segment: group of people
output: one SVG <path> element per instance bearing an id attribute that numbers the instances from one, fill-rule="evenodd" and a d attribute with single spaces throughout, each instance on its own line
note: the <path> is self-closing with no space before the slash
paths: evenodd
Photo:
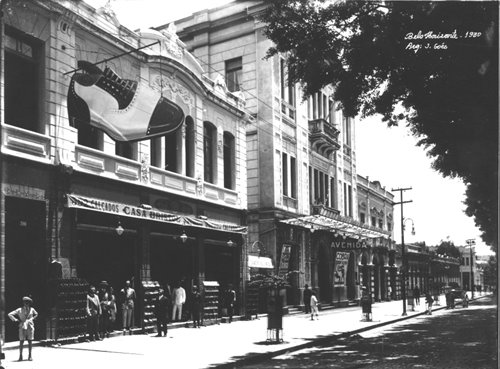
<path id="1" fill-rule="evenodd" d="M 432 308 L 434 301 L 434 299 L 430 292 L 431 291 L 428 291 L 424 293 L 426 305 L 426 313 L 430 315 L 432 314 Z M 413 297 L 415 301 L 415 305 L 419 306 L 420 302 L 421 292 L 417 284 L 413 289 Z"/>
<path id="2" fill-rule="evenodd" d="M 91 341 L 97 340 L 101 340 L 109 336 L 114 329 L 117 315 L 117 303 L 113 287 L 109 285 L 107 281 L 101 281 L 98 293 L 95 286 L 90 286 L 87 298 L 87 302 L 86 306 L 88 339 Z M 130 333 L 133 326 L 133 320 L 136 296 L 135 290 L 131 286 L 131 282 L 127 280 L 123 289 L 120 290 L 120 296 L 122 315 L 122 324 L 124 333 L 128 331 Z"/>
<path id="3" fill-rule="evenodd" d="M 158 297 L 156 297 L 154 310 L 157 323 L 157 337 L 167 336 L 168 326 L 170 318 L 172 322 L 183 321 L 183 306 L 188 302 L 189 310 L 193 323 L 193 328 L 200 328 L 203 324 L 203 293 L 199 287 L 194 285 L 188 297 L 180 281 L 172 291 L 168 285 L 159 289 Z M 222 308 L 223 314 L 228 316 L 229 323 L 231 323 L 234 315 L 234 307 L 236 300 L 236 293 L 230 284 L 221 294 Z"/>

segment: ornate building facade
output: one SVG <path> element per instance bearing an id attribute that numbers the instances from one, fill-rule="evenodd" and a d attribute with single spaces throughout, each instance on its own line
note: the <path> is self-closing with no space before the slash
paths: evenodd
<path id="1" fill-rule="evenodd" d="M 206 281 L 233 285 L 240 292 L 239 282 L 246 279 L 242 249 L 246 240 L 247 181 L 247 125 L 251 118 L 244 110 L 244 101 L 219 81 L 207 78 L 205 71 L 177 37 L 174 28 L 134 32 L 122 26 L 109 6 L 95 9 L 82 2 L 37 0 L 29 2 L 6 1 L 1 22 L 1 143 L 0 300 L 0 333 L 8 341 L 17 339 L 17 328 L 5 324 L 7 313 L 17 307 L 23 295 L 31 295 L 41 316 L 37 321 L 36 339 L 57 338 L 64 319 L 72 323 L 64 328 L 80 335 L 81 317 L 64 318 L 55 306 L 65 297 L 60 290 L 64 287 L 99 283 L 104 279 L 118 292 L 127 280 L 131 280 L 141 299 L 147 282 L 152 280 L 171 285 L 179 283 L 187 290 Z M 143 302 L 138 300 L 134 325 L 141 328 L 147 319 Z M 71 281 L 54 289 L 49 282 L 53 279 Z"/>

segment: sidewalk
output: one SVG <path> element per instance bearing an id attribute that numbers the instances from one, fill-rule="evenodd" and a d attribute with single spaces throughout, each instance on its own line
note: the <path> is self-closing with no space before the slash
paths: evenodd
<path id="1" fill-rule="evenodd" d="M 117 336 L 103 341 L 69 344 L 58 348 L 44 347 L 36 347 L 34 353 L 36 361 L 32 362 L 9 363 L 9 367 L 28 368 L 34 367 L 43 369 L 45 360 L 50 357 L 49 368 L 67 367 L 68 363 L 62 359 L 69 356 L 73 360 L 72 369 L 77 368 L 79 364 L 85 364 L 85 368 L 94 361 L 92 354 L 102 358 L 102 352 L 114 356 L 105 358 L 113 361 L 113 366 L 132 367 L 147 365 L 158 365 L 164 359 L 166 364 L 174 367 L 191 368 L 232 368 L 317 344 L 319 340 L 338 336 L 354 334 L 398 321 L 411 318 L 425 313 L 425 299 L 421 298 L 419 306 L 413 311 L 407 305 L 407 316 L 402 317 L 402 300 L 372 304 L 373 322 L 361 321 L 362 316 L 360 307 L 339 308 L 320 312 L 319 320 L 311 321 L 309 315 L 301 314 L 285 316 L 283 320 L 283 334 L 284 342 L 279 344 L 266 344 L 267 334 L 267 317 L 249 321 L 237 321 L 204 327 L 199 329 L 189 328 L 170 329 L 167 337 L 156 337 L 148 335 Z M 440 296 L 440 305 L 435 305 L 433 311 L 445 309 L 444 296 Z M 7 363 L 17 357 L 17 351 L 9 350 L 7 354 Z M 485 297 L 476 293 L 476 298 Z M 84 362 L 79 361 L 80 356 L 84 358 Z"/>

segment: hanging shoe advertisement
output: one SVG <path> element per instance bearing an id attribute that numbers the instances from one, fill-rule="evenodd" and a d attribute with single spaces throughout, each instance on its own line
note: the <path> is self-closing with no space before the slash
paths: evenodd
<path id="1" fill-rule="evenodd" d="M 177 130 L 184 121 L 184 113 L 180 106 L 165 97 L 158 91 L 152 88 L 146 83 L 121 78 L 111 68 L 107 67 L 102 70 L 94 64 L 87 61 L 79 60 L 78 65 L 79 70 L 72 75 L 68 93 L 68 113 L 70 121 L 80 124 L 89 124 L 103 131 L 116 141 L 137 141 L 167 134 Z"/>

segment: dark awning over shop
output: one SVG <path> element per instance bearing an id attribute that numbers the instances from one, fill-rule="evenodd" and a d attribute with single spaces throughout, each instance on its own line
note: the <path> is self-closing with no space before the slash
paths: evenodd
<path id="1" fill-rule="evenodd" d="M 67 194 L 67 207 L 89 210 L 122 216 L 168 223 L 177 225 L 198 227 L 229 232 L 242 233 L 247 233 L 247 227 L 213 220 L 203 219 L 169 213 L 152 208 L 147 208 L 98 199 L 71 194 Z"/>
<path id="2" fill-rule="evenodd" d="M 310 231 L 321 230 L 328 231 L 341 236 L 345 236 L 353 238 L 390 238 L 390 233 L 373 229 L 373 228 L 354 221 L 350 222 L 340 217 L 336 218 L 327 217 L 322 215 L 311 215 L 302 217 L 283 220 L 280 222 L 287 224 L 306 228 L 312 230 Z"/>

